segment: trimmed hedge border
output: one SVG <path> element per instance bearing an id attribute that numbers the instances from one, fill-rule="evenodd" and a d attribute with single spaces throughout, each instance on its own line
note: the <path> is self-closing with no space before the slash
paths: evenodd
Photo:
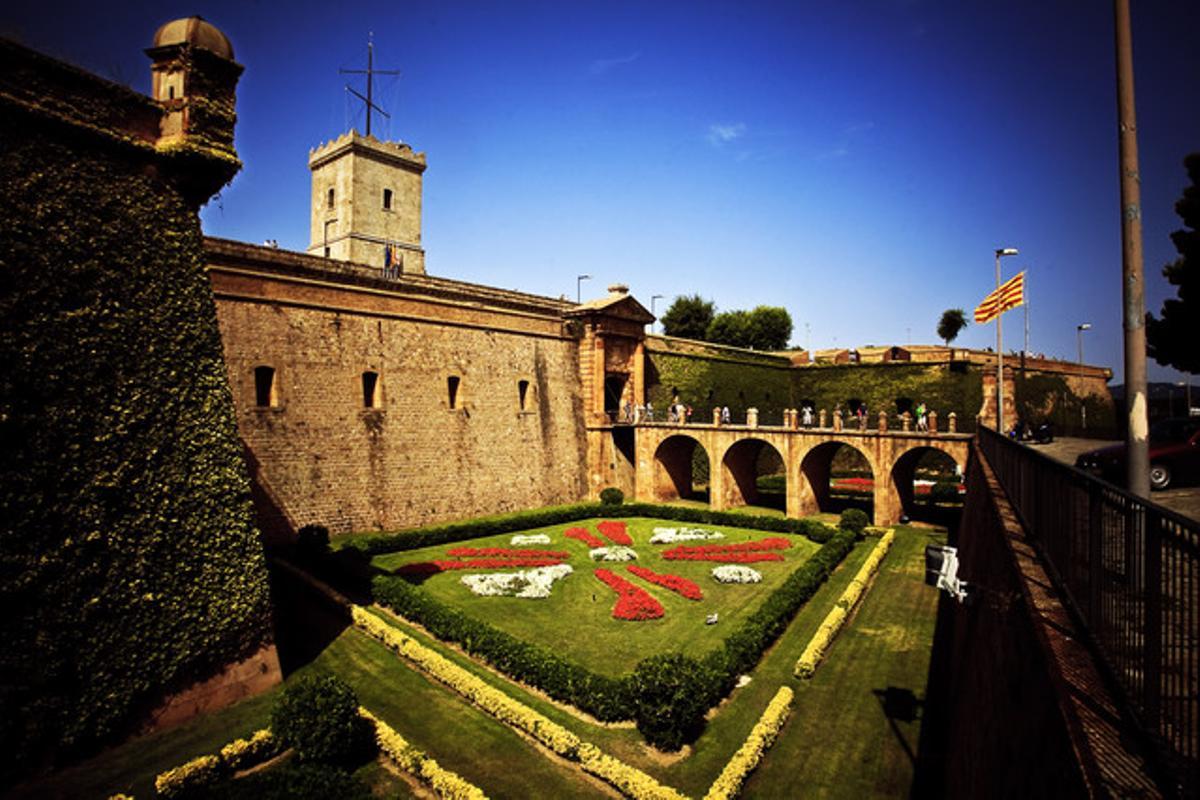
<path id="1" fill-rule="evenodd" d="M 827 542 L 834 528 L 816 520 L 758 516 L 696 508 L 645 503 L 626 503 L 618 506 L 595 503 L 582 503 L 519 512 L 390 533 L 359 537 L 343 545 L 340 549 L 357 549 L 372 556 L 421 548 L 594 518 L 622 519 L 639 517 L 744 528 L 802 535 L 817 543 Z"/>
<path id="2" fill-rule="evenodd" d="M 554 699 L 572 705 L 605 722 L 631 719 L 632 702 L 630 676 L 616 679 L 598 675 L 547 650 L 521 640 L 446 605 L 399 577 L 380 575 L 373 580 L 375 602 L 420 625 L 441 641 L 453 643 L 514 679 L 540 689 Z M 809 599 L 854 546 L 855 534 L 839 530 L 765 599 L 761 606 L 700 663 L 704 668 L 696 671 L 696 691 L 712 707 L 731 691 L 739 675 L 750 671 Z"/>
<path id="3" fill-rule="evenodd" d="M 687 800 L 681 794 L 638 769 L 608 755 L 592 744 L 476 676 L 360 606 L 351 606 L 350 610 L 354 627 L 378 641 L 506 726 L 524 732 L 556 754 L 579 764 L 582 770 L 608 782 L 628 797 L 638 800 Z"/>
<path id="4" fill-rule="evenodd" d="M 437 761 L 410 743 L 388 725 L 361 705 L 358 710 L 360 715 L 372 725 L 376 743 L 381 753 L 389 759 L 400 769 L 410 774 L 432 789 L 439 798 L 449 798 L 453 800 L 487 800 L 486 793 L 457 774 L 439 765 Z"/>
<path id="5" fill-rule="evenodd" d="M 777 692 L 743 744 L 726 765 L 705 796 L 703 800 L 730 800 L 738 796 L 747 777 L 760 763 L 766 752 L 776 740 L 790 714 L 794 693 L 789 687 L 783 686 Z"/>
<path id="6" fill-rule="evenodd" d="M 223 746 L 218 754 L 202 755 L 174 768 L 165 771 L 156 776 L 155 787 L 157 796 L 163 798 L 183 797 L 230 775 L 235 771 L 245 769 L 264 762 L 282 751 L 282 745 L 269 729 L 259 729 L 248 739 L 237 739 Z"/>
<path id="7" fill-rule="evenodd" d="M 818 629 L 798 660 L 794 669 L 795 676 L 804 679 L 811 678 L 822 659 L 845 623 L 853 609 L 865 595 L 872 579 L 882 563 L 894 540 L 894 531 L 888 530 L 878 542 Z"/>

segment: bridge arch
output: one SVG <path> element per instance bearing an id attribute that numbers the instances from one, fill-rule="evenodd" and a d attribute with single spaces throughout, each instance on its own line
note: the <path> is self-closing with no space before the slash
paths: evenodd
<path id="1" fill-rule="evenodd" d="M 799 460 L 794 478 L 797 482 L 800 516 L 806 516 L 820 512 L 833 513 L 848 507 L 863 507 L 870 517 L 874 510 L 873 482 L 881 479 L 881 473 L 868 452 L 847 441 L 833 440 L 814 445 Z M 865 486 L 868 490 L 866 496 L 857 503 L 835 502 L 831 488 L 834 459 L 842 448 L 847 448 L 857 454 L 870 472 L 870 480 Z"/>
<path id="2" fill-rule="evenodd" d="M 774 444 L 755 436 L 737 439 L 725 449 L 721 457 L 722 480 L 720 484 L 722 493 L 718 508 L 727 508 L 745 505 L 756 505 L 762 500 L 758 484 L 761 463 L 768 460 L 779 465 L 788 481 L 785 456 Z"/>
<path id="3" fill-rule="evenodd" d="M 667 437 L 657 447 L 654 454 L 653 485 L 653 496 L 656 501 L 667 501 L 681 499 L 702 499 L 701 492 L 697 490 L 693 478 L 693 462 L 699 452 L 709 469 L 711 475 L 712 463 L 708 452 L 700 441 L 694 437 L 682 434 L 675 434 Z"/>
<path id="4" fill-rule="evenodd" d="M 916 485 L 917 480 L 929 480 L 935 483 L 950 479 L 957 486 L 966 466 L 945 448 L 932 445 L 923 445 L 907 449 L 896 458 L 891 470 L 891 480 L 899 500 L 901 512 L 911 518 L 920 518 L 936 516 L 936 511 L 928 496 L 922 498 L 917 494 Z"/>

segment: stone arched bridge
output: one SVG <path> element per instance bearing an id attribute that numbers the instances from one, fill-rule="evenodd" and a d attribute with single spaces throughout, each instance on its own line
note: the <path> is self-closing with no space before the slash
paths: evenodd
<path id="1" fill-rule="evenodd" d="M 956 433 L 737 426 L 731 425 L 681 425 L 657 423 L 634 424 L 633 448 L 634 496 L 641 501 L 673 500 L 690 493 L 694 449 L 701 446 L 709 459 L 710 505 L 718 510 L 753 502 L 757 495 L 757 461 L 765 447 L 775 448 L 784 465 L 786 476 L 786 512 L 789 517 L 799 517 L 818 512 L 828 500 L 831 459 L 842 444 L 853 448 L 864 456 L 874 476 L 874 523 L 881 526 L 896 523 L 912 502 L 914 470 L 920 457 L 931 449 L 945 453 L 965 472 L 971 434 Z"/>

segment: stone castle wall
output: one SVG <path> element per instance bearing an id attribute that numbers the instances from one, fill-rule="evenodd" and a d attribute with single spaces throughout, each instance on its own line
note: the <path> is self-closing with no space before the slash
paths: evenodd
<path id="1" fill-rule="evenodd" d="M 272 535 L 307 524 L 324 524 L 334 533 L 385 530 L 577 500 L 584 497 L 586 453 L 576 340 L 566 335 L 557 308 L 517 294 L 507 309 L 499 290 L 493 303 L 456 282 L 415 277 L 408 282 L 375 280 L 346 268 L 322 276 L 323 259 L 209 239 L 210 270 L 240 430 L 256 482 L 260 516 Z M 275 370 L 275 399 L 272 405 L 258 405 L 255 368 L 265 366 Z M 363 372 L 378 374 L 378 408 L 365 407 Z M 449 379 L 459 379 L 451 408 Z M 473 300 L 455 300 L 455 287 Z M 434 288 L 441 297 L 420 293 Z"/>

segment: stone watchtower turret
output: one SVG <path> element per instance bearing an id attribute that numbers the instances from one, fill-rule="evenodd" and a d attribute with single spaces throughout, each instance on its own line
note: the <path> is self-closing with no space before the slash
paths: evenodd
<path id="1" fill-rule="evenodd" d="M 425 155 L 402 143 L 383 141 L 351 131 L 311 151 L 308 164 L 312 173 L 311 242 L 308 250 L 310 254 L 392 269 L 397 272 L 425 274 L 425 266 L 421 238 L 422 176 L 426 166 Z"/>
<path id="2" fill-rule="evenodd" d="M 152 46 L 145 51 L 152 61 L 152 96 L 162 110 L 155 147 L 167 160 L 164 164 L 178 173 L 177 179 L 185 193 L 195 202 L 203 202 L 232 178 L 241 167 L 234 145 L 234 128 L 236 121 L 236 86 L 244 67 L 234 61 L 233 49 L 227 37 L 216 27 L 199 17 L 188 17 L 165 23 L 155 34 Z"/>

